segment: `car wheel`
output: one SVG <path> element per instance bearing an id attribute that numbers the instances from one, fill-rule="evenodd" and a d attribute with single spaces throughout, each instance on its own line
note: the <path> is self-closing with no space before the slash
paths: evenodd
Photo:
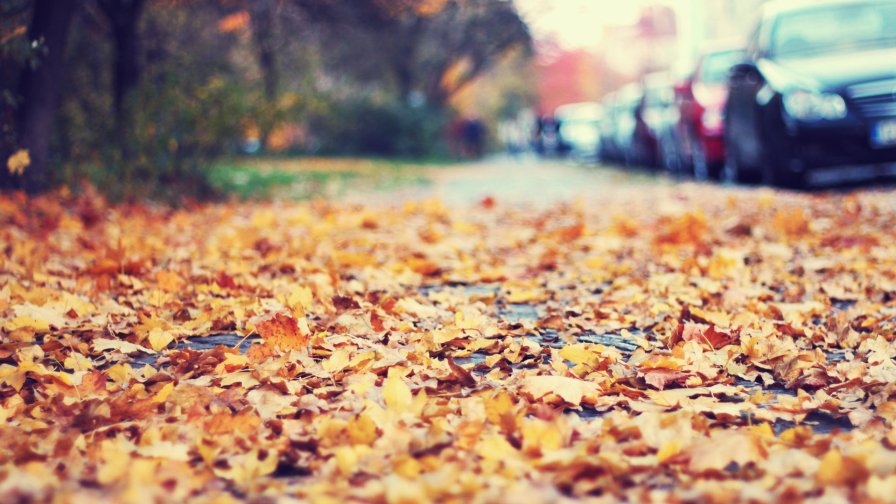
<path id="1" fill-rule="evenodd" d="M 681 170 L 679 162 L 680 158 L 676 150 L 673 142 L 669 139 L 664 139 L 661 143 L 661 163 L 664 170 L 670 174 L 675 175 L 680 175 L 680 170 Z"/>
<path id="2" fill-rule="evenodd" d="M 767 153 L 766 155 L 762 157 L 762 164 L 760 172 L 760 181 L 762 185 L 776 187 L 782 184 L 782 179 L 779 168 L 776 162 L 776 156 Z"/>
<path id="3" fill-rule="evenodd" d="M 723 183 L 733 185 L 743 183 L 747 180 L 737 158 L 730 150 L 726 155 L 721 175 L 721 179 Z"/>
<path id="4" fill-rule="evenodd" d="M 692 146 L 693 166 L 694 178 L 699 181 L 708 181 L 712 179 L 712 176 L 709 164 L 707 160 L 705 149 L 698 140 L 692 140 Z"/>
<path id="5" fill-rule="evenodd" d="M 762 159 L 764 160 L 760 172 L 762 184 L 775 187 L 798 189 L 805 187 L 806 178 L 804 173 L 796 174 L 787 169 L 780 154 L 770 149 L 766 149 Z"/>

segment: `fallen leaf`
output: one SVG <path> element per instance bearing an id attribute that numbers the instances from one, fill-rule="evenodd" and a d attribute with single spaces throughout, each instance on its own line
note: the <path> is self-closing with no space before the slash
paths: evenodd
<path id="1" fill-rule="evenodd" d="M 578 379 L 560 376 L 539 375 L 526 377 L 523 382 L 523 389 L 534 400 L 538 400 L 550 395 L 555 395 L 567 403 L 577 406 L 584 402 L 593 403 L 600 393 L 600 389 L 596 384 Z"/>

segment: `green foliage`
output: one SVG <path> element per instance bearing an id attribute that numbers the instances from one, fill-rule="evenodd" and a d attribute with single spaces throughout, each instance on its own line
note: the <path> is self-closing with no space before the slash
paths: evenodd
<path id="1" fill-rule="evenodd" d="M 233 45 L 233 39 L 212 30 L 197 30 L 202 22 L 213 26 L 217 14 L 211 9 L 155 6 L 147 11 L 143 29 L 149 61 L 145 61 L 141 85 L 127 97 L 129 123 L 126 131 L 117 131 L 110 94 L 111 82 L 109 63 L 113 49 L 102 34 L 85 29 L 75 30 L 71 53 L 84 57 L 69 68 L 67 79 L 72 91 L 64 95 L 56 141 L 66 165 L 63 182 L 71 183 L 85 177 L 114 197 L 145 195 L 167 198 L 183 193 L 189 196 L 209 196 L 211 189 L 203 169 L 215 157 L 235 151 L 245 129 L 246 118 L 263 116 L 257 92 L 235 77 L 227 49 Z"/>
<path id="2" fill-rule="evenodd" d="M 448 1 L 444 11 L 385 10 L 380 0 L 363 0 L 357 4 L 301 2 L 145 2 L 134 37 L 125 45 L 110 27 L 114 17 L 95 0 L 86 0 L 75 13 L 68 43 L 56 122 L 51 133 L 51 164 L 57 182 L 75 186 L 86 178 L 114 198 L 204 196 L 233 188 L 211 167 L 217 158 L 230 157 L 257 138 L 263 155 L 280 152 L 421 159 L 448 158 L 444 134 L 451 105 L 448 99 L 460 85 L 485 71 L 507 48 L 529 41 L 510 3 Z M 16 34 L 27 25 L 34 0 L 0 0 L 0 63 L 39 64 L 41 47 Z M 15 79 L 0 73 L 0 101 L 9 102 L 0 118 L 14 124 Z M 292 179 L 280 177 L 249 178 L 250 185 L 290 184 Z M 258 22 L 259 5 L 274 10 L 266 25 Z M 500 38 L 488 38 L 500 26 Z"/>
<path id="3" fill-rule="evenodd" d="M 29 43 L 27 35 L 27 26 L 30 3 L 26 0 L 0 0 L 0 159 L 0 166 L 5 166 L 5 154 L 16 147 L 15 111 L 21 100 L 18 90 L 18 68 L 37 65 L 46 48 L 40 41 L 34 45 Z"/>
<path id="4" fill-rule="evenodd" d="M 354 190 L 384 190 L 411 184 L 424 184 L 427 180 L 427 170 L 434 167 L 425 163 L 386 159 L 335 157 L 284 157 L 262 156 L 249 158 L 245 157 L 230 158 L 215 164 L 208 172 L 209 184 L 220 194 L 246 199 L 261 198 L 306 199 L 318 196 L 338 196 Z"/>
<path id="5" fill-rule="evenodd" d="M 329 154 L 368 155 L 413 158 L 438 157 L 446 153 L 443 134 L 447 119 L 445 111 L 432 107 L 422 106 L 415 107 L 395 101 L 382 103 L 368 99 L 353 99 L 333 103 L 331 107 L 311 118 L 312 132 L 320 143 L 320 153 Z"/>
<path id="6" fill-rule="evenodd" d="M 41 55 L 45 53 L 46 48 L 40 40 L 35 45 L 30 44 L 26 35 L 28 16 L 30 12 L 30 2 L 26 0 L 0 0 L 0 60 L 7 62 L 13 62 L 21 64 L 36 65 Z"/>

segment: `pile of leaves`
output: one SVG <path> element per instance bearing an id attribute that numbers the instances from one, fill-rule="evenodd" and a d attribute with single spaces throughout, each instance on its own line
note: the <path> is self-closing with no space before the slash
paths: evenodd
<path id="1" fill-rule="evenodd" d="M 889 500 L 896 494 L 896 210 L 892 192 L 815 195 L 675 186 L 538 209 L 508 206 L 487 198 L 476 207 L 448 209 L 435 200 L 376 207 L 324 201 L 210 204 L 176 210 L 147 204 L 110 206 L 94 195 L 6 196 L 0 199 L 0 490 L 2 501 L 31 500 L 252 500 L 289 497 L 316 502 L 541 501 L 586 498 L 670 501 Z"/>

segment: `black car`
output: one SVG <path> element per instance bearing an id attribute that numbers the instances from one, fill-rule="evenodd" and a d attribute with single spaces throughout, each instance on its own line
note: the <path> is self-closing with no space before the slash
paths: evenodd
<path id="1" fill-rule="evenodd" d="M 859 179 L 896 173 L 896 0 L 804 0 L 768 3 L 747 46 L 747 61 L 732 68 L 729 80 L 729 98 L 725 109 L 726 163 L 723 175 L 731 181 L 758 176 L 763 183 L 775 185 L 823 184 L 846 179 Z"/>

